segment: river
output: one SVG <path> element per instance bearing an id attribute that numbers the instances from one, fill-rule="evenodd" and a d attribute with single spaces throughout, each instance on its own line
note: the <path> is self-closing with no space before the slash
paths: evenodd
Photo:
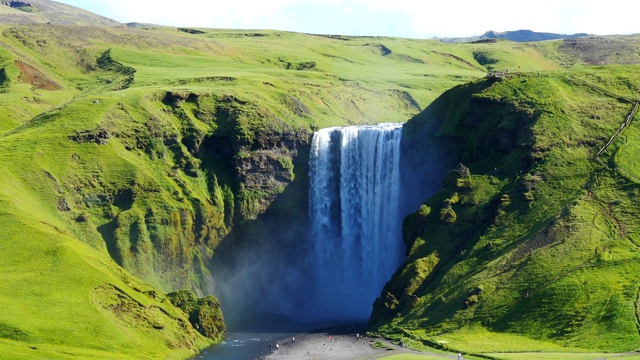
<path id="1" fill-rule="evenodd" d="M 251 332 L 250 332 L 228 332 L 226 341 L 208 348 L 192 359 L 219 360 L 244 360 L 261 359 L 269 353 L 270 345 L 275 347 L 276 342 L 292 338 L 296 333 Z"/>

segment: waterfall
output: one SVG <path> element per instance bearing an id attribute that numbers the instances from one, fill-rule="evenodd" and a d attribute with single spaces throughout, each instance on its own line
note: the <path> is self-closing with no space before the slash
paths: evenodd
<path id="1" fill-rule="evenodd" d="M 400 172 L 400 145 L 402 124 L 381 124 L 374 126 L 354 126 L 323 129 L 314 134 L 310 157 L 310 184 L 309 205 L 310 227 L 310 272 L 314 275 L 310 289 L 314 302 L 308 310 L 310 319 L 365 319 L 369 317 L 373 302 L 399 265 L 404 255 L 404 247 L 401 237 L 401 216 L 399 212 Z"/>

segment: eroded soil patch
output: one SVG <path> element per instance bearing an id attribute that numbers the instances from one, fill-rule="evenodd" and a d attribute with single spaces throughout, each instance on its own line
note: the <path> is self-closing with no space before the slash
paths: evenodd
<path id="1" fill-rule="evenodd" d="M 17 60 L 13 62 L 18 69 L 19 69 L 20 73 L 19 78 L 22 82 L 27 83 L 38 89 L 52 91 L 56 90 L 60 90 L 63 88 L 61 86 L 52 80 L 40 71 L 27 64 Z"/>

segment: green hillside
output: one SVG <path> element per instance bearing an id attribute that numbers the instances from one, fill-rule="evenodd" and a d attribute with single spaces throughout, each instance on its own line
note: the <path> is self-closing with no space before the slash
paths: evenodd
<path id="1" fill-rule="evenodd" d="M 424 345 L 446 347 L 467 353 L 486 354 L 499 358 L 512 358 L 498 353 L 546 352 L 595 350 L 612 352 L 633 351 L 640 347 L 638 300 L 640 271 L 637 209 L 640 178 L 634 157 L 638 143 L 637 114 L 629 123 L 625 122 L 640 98 L 637 65 L 590 66 L 583 63 L 567 72 L 541 72 L 514 74 L 501 79 L 485 79 L 458 86 L 445 93 L 405 127 L 406 146 L 419 155 L 421 143 L 430 138 L 436 152 L 447 148 L 451 172 L 442 175 L 444 187 L 404 221 L 404 236 L 409 252 L 408 258 L 384 289 L 382 298 L 376 303 L 372 320 L 374 327 L 391 336 L 411 338 Z M 595 157 L 622 125 L 626 124 L 609 147 Z M 598 49 L 597 40 L 590 51 Z"/>
<path id="2" fill-rule="evenodd" d="M 483 330 L 505 334 L 523 326 L 529 338 L 603 350 L 633 349 L 638 332 L 588 341 L 586 336 L 603 328 L 598 316 L 615 319 L 612 335 L 630 329 L 629 314 L 635 314 L 633 219 L 634 173 L 632 124 L 596 162 L 593 151 L 613 133 L 632 105 L 617 97 L 635 98 L 637 68 L 633 64 L 635 38 L 616 39 L 616 56 L 604 52 L 611 43 L 585 42 L 446 44 L 435 41 L 371 37 L 320 36 L 273 31 L 216 30 L 144 26 L 138 28 L 61 25 L 50 17 L 50 24 L 10 24 L 0 21 L 0 116 L 0 306 L 0 359 L 132 358 L 185 358 L 222 337 L 225 329 L 216 299 L 171 291 L 188 288 L 200 296 L 212 294 L 212 268 L 251 248 L 278 250 L 299 246 L 300 229 L 289 229 L 294 221 L 305 222 L 307 205 L 306 167 L 311 133 L 321 127 L 411 120 L 407 139 L 432 138 L 429 128 L 450 152 L 452 166 L 461 161 L 472 174 L 449 182 L 447 187 L 424 206 L 423 216 L 407 220 L 407 241 L 413 252 L 388 291 L 399 303 L 375 310 L 379 324 L 390 335 L 401 331 L 428 342 L 436 332 L 461 336 L 481 325 Z M 584 320 L 565 331 L 567 314 L 549 306 L 527 313 L 519 311 L 550 292 Z M 556 246 L 523 245 L 543 234 L 564 233 L 565 225 L 575 229 Z M 549 248 L 568 258 L 561 267 L 546 269 Z M 483 80 L 487 70 L 507 71 L 518 74 L 501 81 Z M 1 9 L 43 16 L 49 1 L 32 1 L 35 11 Z M 465 310 L 457 309 L 477 286 L 483 289 Z M 601 309 L 586 306 L 592 286 L 604 290 L 593 295 Z M 452 225 L 440 226 L 439 214 L 446 198 L 451 205 L 442 214 Z M 578 251 L 571 241 L 582 242 L 591 239 Z M 501 288 L 507 275 L 518 279 Z M 517 302 L 522 291 L 530 291 L 527 299 Z M 593 58 L 605 65 L 592 68 Z M 544 327 L 534 319 L 549 319 Z M 554 286 L 570 289 L 559 293 Z"/>
<path id="3" fill-rule="evenodd" d="M 26 1 L 12 0 L 4 0 L 0 7 L 0 24 L 55 24 L 60 25 L 93 26 L 122 27 L 123 25 L 116 21 L 87 11 L 79 8 L 54 1 L 46 0 L 30 0 Z"/>
<path id="4" fill-rule="evenodd" d="M 299 215 L 300 203 L 307 201 L 304 192 L 304 155 L 312 129 L 339 124 L 401 121 L 415 114 L 446 89 L 484 75 L 484 71 L 468 50 L 431 42 L 381 38 L 335 38 L 267 31 L 263 32 L 85 27 L 37 25 L 2 25 L 0 40 L 0 194 L 2 201 L 2 290 L 0 294 L 0 358 L 131 358 L 186 357 L 210 343 L 192 328 L 202 322 L 174 307 L 163 294 L 172 290 L 188 288 L 203 296 L 211 292 L 210 261 L 221 241 L 233 250 L 236 242 L 256 242 L 243 231 L 279 197 L 280 212 Z"/>

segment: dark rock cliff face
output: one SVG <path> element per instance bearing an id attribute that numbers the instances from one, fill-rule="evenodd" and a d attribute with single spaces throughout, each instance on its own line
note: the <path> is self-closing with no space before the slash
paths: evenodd
<path id="1" fill-rule="evenodd" d="M 308 130 L 291 128 L 247 130 L 238 125 L 247 112 L 259 112 L 248 116 L 270 116 L 254 109 L 247 103 L 230 96 L 224 96 L 213 113 L 219 126 L 211 135 L 192 133 L 187 140 L 189 151 L 197 161 L 186 161 L 194 164 L 194 172 L 202 171 L 213 189 L 220 188 L 223 196 L 213 206 L 224 209 L 224 221 L 218 224 L 217 232 L 219 236 L 214 248 L 214 258 L 206 258 L 206 267 L 214 271 L 213 277 L 207 280 L 208 292 L 220 293 L 215 284 L 228 283 L 238 269 L 239 264 L 243 264 L 258 254 L 265 265 L 261 273 L 269 273 L 273 266 L 266 266 L 266 262 L 277 263 L 282 256 L 275 254 L 273 249 L 291 248 L 290 244 L 296 239 L 306 235 L 306 231 L 291 230 L 306 228 L 308 154 L 310 145 L 311 134 Z M 199 105 L 200 114 L 206 113 L 206 102 L 192 95 L 173 95 L 174 103 L 193 102 Z"/>
<path id="2" fill-rule="evenodd" d="M 238 215 L 240 221 L 255 219 L 267 209 L 278 197 L 297 177 L 293 169 L 297 166 L 307 166 L 299 161 L 302 157 L 307 159 L 311 135 L 309 131 L 294 132 L 258 134 L 252 143 L 241 144 L 235 157 L 235 169 L 237 173 L 237 181 L 240 187 L 240 206 Z"/>
<path id="3" fill-rule="evenodd" d="M 310 147 L 311 133 L 306 131 L 257 134 L 254 141 L 234 144 L 237 156 L 226 160 L 234 172 L 238 195 L 233 227 L 217 249 L 211 262 L 214 281 L 214 293 L 220 297 L 227 319 L 239 327 L 258 313 L 288 313 L 292 305 L 300 295 L 295 292 L 305 275 L 294 269 L 303 269 L 304 247 L 308 231 L 308 162 Z"/>

